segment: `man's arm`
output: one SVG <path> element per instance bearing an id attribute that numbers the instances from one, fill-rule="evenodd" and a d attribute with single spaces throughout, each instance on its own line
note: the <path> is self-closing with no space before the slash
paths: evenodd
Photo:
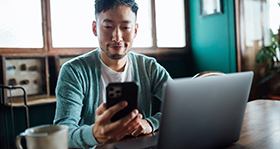
<path id="1" fill-rule="evenodd" d="M 96 116 L 91 118 L 95 120 L 95 124 L 85 125 L 80 125 L 81 118 L 83 109 L 86 105 L 83 104 L 84 97 L 83 88 L 81 84 L 82 80 L 78 76 L 77 69 L 72 68 L 70 65 L 67 65 L 62 68 L 56 89 L 57 101 L 56 115 L 55 116 L 54 124 L 63 125 L 67 125 L 69 128 L 69 147 L 80 148 L 87 148 L 101 144 L 106 143 L 113 142 L 118 140 L 122 138 L 127 134 L 129 134 L 140 125 L 140 122 L 142 118 L 142 115 L 138 113 L 138 110 L 134 110 L 132 113 L 121 119 L 113 123 L 112 124 L 110 120 L 113 115 L 126 106 L 127 106 L 127 102 L 121 102 L 115 105 L 108 109 L 107 110 L 105 104 L 100 105 L 96 110 L 95 115 Z"/>
<path id="2" fill-rule="evenodd" d="M 70 64 L 65 64 L 61 69 L 57 84 L 56 91 L 57 104 L 54 122 L 54 124 L 61 125 L 67 125 L 69 128 L 69 147 L 78 148 L 88 148 L 92 146 L 98 145 L 98 143 L 93 136 L 92 131 L 94 124 L 86 125 L 80 125 L 81 118 L 82 114 L 82 110 L 84 106 L 83 102 L 84 96 L 81 77 L 78 75 L 80 74 L 79 69 L 75 68 Z"/>
<path id="3" fill-rule="evenodd" d="M 136 67 L 137 74 L 141 76 L 142 79 L 140 80 L 142 85 L 142 92 L 144 91 L 145 95 L 140 99 L 145 100 L 154 100 L 150 98 L 150 96 L 151 95 L 162 101 L 163 87 L 165 82 L 172 79 L 169 74 L 165 69 L 164 67 L 157 63 L 155 59 L 151 58 L 153 59 L 146 60 L 143 68 L 141 65 L 142 59 L 139 63 L 138 61 L 137 63 L 139 67 Z M 147 134 L 152 132 L 158 129 L 161 116 L 161 112 L 157 112 L 157 113 L 151 116 L 147 117 L 143 120 L 140 122 L 141 126 L 134 131 L 131 135 L 136 136 L 140 134 Z M 149 87 L 151 93 L 152 94 L 146 94 L 149 90 L 144 90 Z M 160 107 L 160 105 L 154 105 L 152 106 L 157 106 Z M 146 106 L 151 106 L 151 105 L 143 105 Z M 143 101 L 141 101 L 145 103 L 147 102 Z M 158 102 L 156 103 L 160 103 L 162 102 Z"/>

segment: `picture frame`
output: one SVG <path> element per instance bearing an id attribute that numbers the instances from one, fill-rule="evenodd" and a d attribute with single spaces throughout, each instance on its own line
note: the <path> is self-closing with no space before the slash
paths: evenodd
<path id="1" fill-rule="evenodd" d="M 200 16 L 202 17 L 206 17 L 222 14 L 223 12 L 223 7 L 222 0 L 200 0 Z"/>
<path id="2" fill-rule="evenodd" d="M 0 56 L 0 71 L 2 71 L 0 75 L 0 83 L 7 86 L 11 86 L 20 85 L 25 89 L 28 101 L 31 101 L 42 98 L 49 97 L 50 92 L 49 91 L 49 81 L 48 60 L 48 56 L 43 54 L 6 54 Z M 6 90 L 4 91 L 2 96 L 4 104 L 10 105 L 13 103 L 19 103 L 23 102 L 23 93 L 20 89 L 15 89 L 10 91 Z"/>

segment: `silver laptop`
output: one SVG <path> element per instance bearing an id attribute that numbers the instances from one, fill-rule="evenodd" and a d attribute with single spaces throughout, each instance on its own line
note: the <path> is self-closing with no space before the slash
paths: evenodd
<path id="1" fill-rule="evenodd" d="M 241 129 L 246 106 L 248 99 L 253 77 L 253 72 L 241 72 L 239 73 L 233 73 L 221 76 L 213 76 L 209 77 L 192 79 L 190 78 L 182 78 L 167 82 L 165 86 L 164 99 L 162 110 L 162 117 L 160 122 L 159 135 L 154 136 L 114 145 L 114 147 L 120 149 L 151 148 L 151 146 L 156 146 L 155 148 L 166 149 L 205 148 L 218 148 L 225 147 L 237 141 L 238 141 Z"/>

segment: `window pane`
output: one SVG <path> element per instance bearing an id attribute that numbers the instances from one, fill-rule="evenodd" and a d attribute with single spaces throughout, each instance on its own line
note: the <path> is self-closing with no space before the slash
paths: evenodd
<path id="1" fill-rule="evenodd" d="M 139 7 L 137 17 L 137 22 L 139 25 L 138 32 L 133 44 L 133 47 L 152 47 L 153 42 L 152 37 L 152 29 L 151 12 L 151 0 L 136 0 L 137 3 Z"/>
<path id="2" fill-rule="evenodd" d="M 266 7 L 266 3 L 264 3 L 260 1 L 245 0 L 244 3 L 244 16 L 245 24 L 244 22 L 245 36 L 245 45 L 248 47 L 252 47 L 257 41 L 260 47 L 262 43 L 263 34 L 262 31 L 263 30 L 263 26 L 267 26 L 266 23 L 268 21 L 266 16 L 263 19 L 267 20 L 263 22 L 263 24 L 261 23 L 262 17 L 267 15 L 262 14 L 262 8 Z"/>
<path id="3" fill-rule="evenodd" d="M 184 0 L 173 0 L 171 4 L 169 0 L 155 0 L 156 4 L 156 17 L 157 37 L 157 46 L 160 47 L 185 47 L 186 45 L 185 32 L 185 17 L 184 4 Z"/>
<path id="4" fill-rule="evenodd" d="M 92 32 L 92 21 L 95 20 L 94 9 L 94 0 L 82 0 L 78 1 L 74 0 L 51 0 L 51 13 L 52 35 L 52 41 L 53 47 L 98 47 L 98 42 L 97 37 L 94 36 Z M 137 22 L 139 23 L 139 28 L 137 36 L 134 42 L 134 47 L 152 47 L 151 22 L 151 4 L 150 0 L 137 0 L 139 7 Z"/>
<path id="5" fill-rule="evenodd" d="M 80 1 L 74 0 L 50 0 L 51 16 L 52 38 L 52 43 L 53 47 L 98 47 L 98 42 L 92 31 L 92 21 L 95 20 L 94 16 L 94 0 L 78 0 Z"/>
<path id="6" fill-rule="evenodd" d="M 274 34 L 277 34 L 278 32 L 279 27 L 280 29 L 280 21 L 279 17 L 280 11 L 280 6 L 277 4 L 280 3 L 280 1 L 278 0 L 270 0 L 269 2 L 270 6 L 269 4 L 270 14 L 270 26 Z"/>
<path id="7" fill-rule="evenodd" d="M 0 0 L 0 47 L 15 48 L 43 48 L 43 37 L 42 24 L 42 20 L 41 1 L 37 0 Z"/>

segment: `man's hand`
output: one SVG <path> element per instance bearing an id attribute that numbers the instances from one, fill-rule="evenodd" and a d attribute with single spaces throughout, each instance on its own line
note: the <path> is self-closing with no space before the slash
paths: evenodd
<path id="1" fill-rule="evenodd" d="M 152 132 L 152 128 L 150 124 L 147 120 L 143 119 L 142 119 L 140 123 L 140 126 L 134 130 L 131 134 L 131 135 L 136 137 L 137 136 L 141 134 L 148 134 Z"/>
<path id="2" fill-rule="evenodd" d="M 133 110 L 131 113 L 124 117 L 119 120 L 112 123 L 110 120 L 116 113 L 127 106 L 127 101 L 123 101 L 113 106 L 108 109 L 106 109 L 106 103 L 104 103 L 97 108 L 95 116 L 95 123 L 93 127 L 93 134 L 98 143 L 109 143 L 114 142 L 121 139 L 128 134 L 131 134 L 134 130 L 140 126 L 140 123 L 142 119 L 142 115 L 140 114 L 139 113 L 137 109 Z"/>

